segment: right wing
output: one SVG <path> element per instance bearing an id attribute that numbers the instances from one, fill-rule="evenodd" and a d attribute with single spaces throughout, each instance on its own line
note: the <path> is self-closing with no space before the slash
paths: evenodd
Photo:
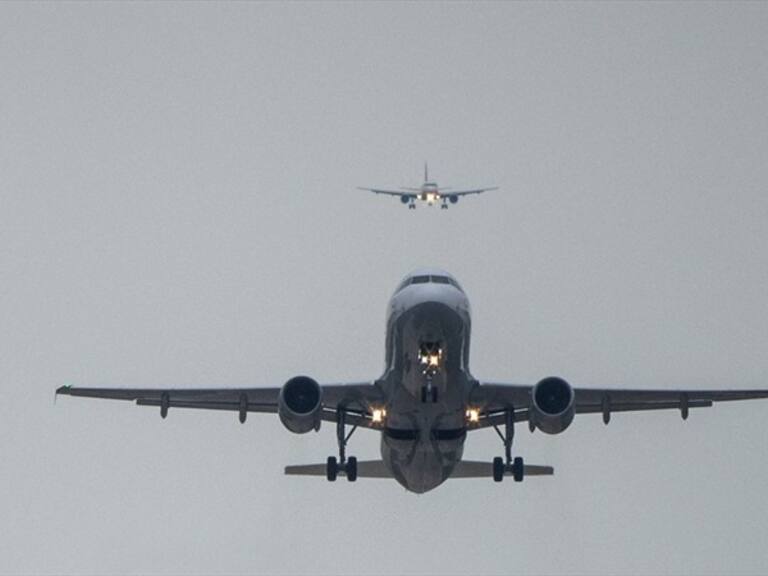
<path id="1" fill-rule="evenodd" d="M 240 421 L 245 422 L 247 412 L 277 413 L 280 387 L 218 388 L 195 388 L 191 389 L 177 388 L 99 388 L 63 386 L 56 390 L 56 394 L 94 398 L 134 401 L 137 405 L 159 407 L 163 418 L 167 415 L 169 408 L 187 408 L 238 412 Z M 322 392 L 322 406 L 321 419 L 328 421 L 337 422 L 339 411 L 344 410 L 346 423 L 364 427 L 373 427 L 371 417 L 371 405 L 383 403 L 383 395 L 379 386 L 374 383 L 352 383 L 320 385 Z"/>
<path id="2" fill-rule="evenodd" d="M 381 194 L 400 197 L 401 198 L 405 197 L 410 199 L 412 198 L 416 199 L 417 195 L 411 192 L 396 191 L 372 188 L 358 187 L 358 189 L 375 193 L 376 194 Z"/>

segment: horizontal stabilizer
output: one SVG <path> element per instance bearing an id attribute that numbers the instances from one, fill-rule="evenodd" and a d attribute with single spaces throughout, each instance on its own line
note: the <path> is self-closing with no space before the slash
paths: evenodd
<path id="1" fill-rule="evenodd" d="M 450 478 L 489 478 L 493 477 L 493 466 L 491 462 L 475 461 L 459 461 L 455 467 Z M 524 476 L 547 476 L 555 474 L 552 466 L 530 465 L 524 465 Z"/>
<path id="2" fill-rule="evenodd" d="M 373 461 L 357 461 L 357 478 L 392 478 L 392 476 L 386 467 L 383 461 L 379 460 Z M 327 464 L 321 464 L 295 465 L 285 467 L 285 475 L 318 476 L 326 477 L 327 471 Z"/>
<path id="3" fill-rule="evenodd" d="M 491 462 L 475 461 L 460 461 L 455 466 L 449 478 L 493 478 L 493 466 Z M 357 466 L 357 478 L 391 478 L 393 477 L 382 460 L 358 461 Z M 324 462 L 323 464 L 294 465 L 285 467 L 285 475 L 314 476 L 326 477 L 327 467 Z M 524 465 L 524 476 L 546 476 L 553 475 L 554 471 L 551 466 L 531 465 Z"/>

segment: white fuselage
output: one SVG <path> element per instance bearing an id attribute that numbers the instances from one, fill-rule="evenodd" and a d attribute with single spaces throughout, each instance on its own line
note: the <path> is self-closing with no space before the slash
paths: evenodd
<path id="1" fill-rule="evenodd" d="M 429 182 L 422 185 L 421 190 L 420 199 L 426 202 L 430 206 L 441 199 L 441 196 L 437 184 Z"/>
<path id="2" fill-rule="evenodd" d="M 439 270 L 418 270 L 407 277 L 390 300 L 387 317 L 386 356 L 385 372 L 379 382 L 385 392 L 387 416 L 382 438 L 382 457 L 396 479 L 409 490 L 419 492 L 430 490 L 444 481 L 461 458 L 466 431 L 465 412 L 469 393 L 473 380 L 469 372 L 470 308 L 467 296 L 451 276 Z"/>

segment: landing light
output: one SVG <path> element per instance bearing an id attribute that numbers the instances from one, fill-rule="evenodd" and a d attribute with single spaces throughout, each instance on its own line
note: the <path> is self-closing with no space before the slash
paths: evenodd
<path id="1" fill-rule="evenodd" d="M 376 408 L 372 410 L 372 423 L 382 423 L 386 416 L 386 409 L 382 408 Z"/>
<path id="2" fill-rule="evenodd" d="M 480 414 L 479 410 L 475 409 L 467 409 L 466 413 L 466 417 L 469 422 L 474 423 L 478 423 Z"/>

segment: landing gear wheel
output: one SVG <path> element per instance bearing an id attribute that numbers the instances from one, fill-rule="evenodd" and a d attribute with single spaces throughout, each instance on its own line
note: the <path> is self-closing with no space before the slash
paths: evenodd
<path id="1" fill-rule="evenodd" d="M 504 460 L 500 457 L 495 457 L 493 460 L 493 478 L 495 482 L 500 482 L 503 480 L 504 472 Z"/>
<path id="2" fill-rule="evenodd" d="M 522 482 L 524 478 L 524 465 L 523 458 L 519 457 L 515 457 L 512 465 L 512 469 L 513 477 L 515 482 Z"/>
<path id="3" fill-rule="evenodd" d="M 346 464 L 346 474 L 348 482 L 354 482 L 357 478 L 357 457 L 348 457 Z"/>
<path id="4" fill-rule="evenodd" d="M 327 475 L 327 480 L 331 482 L 336 481 L 338 472 L 338 466 L 336 457 L 330 455 L 327 460 L 327 467 L 326 471 Z"/>

